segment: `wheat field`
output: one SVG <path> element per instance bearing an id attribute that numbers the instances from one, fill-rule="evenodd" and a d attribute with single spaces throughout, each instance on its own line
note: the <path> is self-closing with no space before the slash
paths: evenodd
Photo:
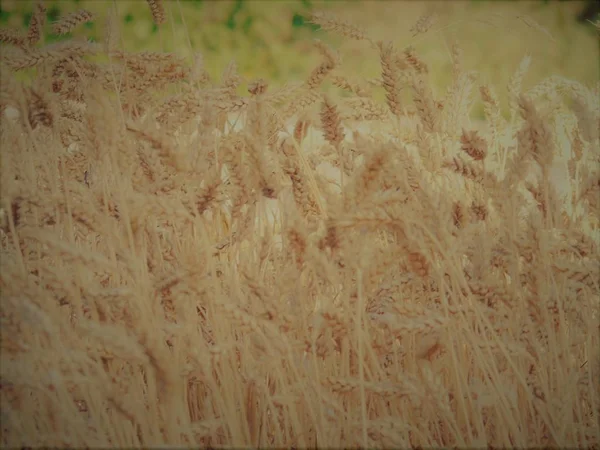
<path id="1" fill-rule="evenodd" d="M 600 88 L 552 74 L 528 90 L 521 83 L 532 61 L 525 55 L 507 87 L 487 84 L 463 64 L 461 42 L 449 42 L 452 84 L 443 92 L 432 85 L 429 65 L 412 46 L 372 38 L 368 31 L 324 11 L 310 18 L 323 31 L 358 43 L 381 63 L 378 77 L 366 79 L 339 70 L 344 55 L 319 39 L 312 44 L 321 59 L 304 80 L 274 88 L 264 79 L 248 80 L 248 93 L 240 94 L 242 79 L 234 62 L 224 68 L 221 79 L 209 76 L 199 52 L 187 59 L 173 53 L 124 51 L 119 43 L 119 27 L 108 2 L 103 42 L 73 38 L 51 44 L 39 43 L 46 7 L 38 1 L 27 30 L 0 29 L 0 131 L 1 359 L 0 363 L 1 441 L 3 447 L 393 448 L 457 447 L 466 448 L 600 448 L 600 261 L 599 256 L 600 158 Z M 52 23 L 52 32 L 63 36 L 93 17 L 82 9 Z M 157 26 L 166 27 L 164 2 L 146 0 Z M 426 14 L 414 26 L 414 35 L 425 35 L 436 25 Z M 473 120 L 471 110 L 479 104 L 486 121 Z"/>

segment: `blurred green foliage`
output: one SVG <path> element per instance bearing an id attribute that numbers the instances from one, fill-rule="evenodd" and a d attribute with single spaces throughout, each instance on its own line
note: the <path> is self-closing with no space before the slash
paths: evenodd
<path id="1" fill-rule="evenodd" d="M 164 27 L 160 29 L 153 23 L 147 3 L 142 0 L 126 1 L 66 0 L 46 0 L 48 22 L 45 28 L 44 42 L 49 43 L 82 35 L 93 41 L 101 41 L 106 16 L 112 5 L 116 6 L 120 19 L 120 31 L 124 48 L 131 51 L 150 50 L 173 51 L 190 56 L 190 43 L 194 50 L 203 52 L 210 73 L 217 77 L 235 55 L 241 72 L 248 77 L 260 76 L 271 79 L 298 73 L 303 64 L 314 58 L 300 58 L 287 69 L 278 63 L 291 51 L 290 43 L 310 40 L 317 27 L 307 21 L 308 13 L 313 4 L 308 0 L 294 0 L 283 2 L 254 2 L 243 0 L 207 1 L 199 0 L 165 1 L 168 19 Z M 36 1 L 11 0 L 0 0 L 0 27 L 27 28 Z M 82 7 L 96 14 L 96 20 L 74 31 L 73 35 L 57 36 L 52 34 L 50 24 L 64 14 L 72 12 Z"/>
<path id="2" fill-rule="evenodd" d="M 344 57 L 343 71 L 353 76 L 378 77 L 380 69 L 377 53 L 372 51 L 365 54 L 368 45 L 319 31 L 308 19 L 312 10 L 330 10 L 368 30 L 377 39 L 392 39 L 400 48 L 414 44 L 418 53 L 430 65 L 432 81 L 442 90 L 448 85 L 450 74 L 449 42 L 459 42 L 464 49 L 466 69 L 481 71 L 482 81 L 503 87 L 526 52 L 532 56 L 532 66 L 523 86 L 534 83 L 550 74 L 562 75 L 587 83 L 595 83 L 599 77 L 597 36 L 584 25 L 577 23 L 576 18 L 584 2 L 492 2 L 483 0 L 427 2 L 294 0 L 165 0 L 167 22 L 159 28 L 153 23 L 147 2 L 143 0 L 45 0 L 48 19 L 44 38 L 46 43 L 71 37 L 52 36 L 50 24 L 64 14 L 83 8 L 95 14 L 96 20 L 75 30 L 72 36 L 85 36 L 90 40 L 101 41 L 108 10 L 115 6 L 118 15 L 122 46 L 129 51 L 170 51 L 190 57 L 194 51 L 202 52 L 208 72 L 217 79 L 231 60 L 236 60 L 240 74 L 247 79 L 262 77 L 275 84 L 306 77 L 321 58 L 312 46 L 312 40 L 318 38 L 335 46 Z M 0 0 L 0 27 L 27 28 L 36 0 Z M 434 8 L 443 19 L 428 35 L 413 37 L 410 29 L 420 15 Z M 523 19 L 524 15 L 535 18 L 535 22 Z"/>

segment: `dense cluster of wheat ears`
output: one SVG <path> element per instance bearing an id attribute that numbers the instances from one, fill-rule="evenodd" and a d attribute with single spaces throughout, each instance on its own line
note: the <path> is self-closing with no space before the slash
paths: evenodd
<path id="1" fill-rule="evenodd" d="M 38 43 L 46 12 L 41 1 L 35 8 L 27 33 L 0 29 L 1 247 L 1 362 L 0 366 L 1 440 L 3 446 L 102 447 L 167 446 L 318 448 L 485 447 L 598 447 L 600 443 L 599 270 L 598 212 L 600 204 L 599 89 L 555 76 L 524 92 L 520 84 L 530 62 L 526 57 L 508 85 L 511 116 L 502 115 L 497 92 L 463 67 L 459 43 L 451 46 L 453 81 L 446 92 L 436 93 L 428 79 L 429 68 L 414 48 L 375 40 L 358 27 L 323 13 L 311 17 L 323 30 L 359 40 L 381 60 L 381 77 L 372 81 L 346 77 L 340 69 L 341 55 L 320 40 L 315 44 L 323 59 L 304 82 L 270 90 L 266 80 L 250 80 L 247 95 L 238 94 L 242 81 L 233 62 L 218 81 L 211 80 L 198 53 L 192 63 L 171 53 L 121 51 L 114 9 L 109 12 L 103 44 L 73 38 L 50 46 Z M 94 16 L 81 10 L 52 24 L 54 33 L 65 34 Z M 468 112 L 476 101 L 484 104 L 486 124 L 473 126 Z M 148 0 L 156 24 L 165 22 L 164 3 Z M 423 16 L 412 30 L 426 34 L 434 20 Z M 324 80 L 335 87 L 323 95 Z M 555 183 L 557 172 L 567 184 Z"/>

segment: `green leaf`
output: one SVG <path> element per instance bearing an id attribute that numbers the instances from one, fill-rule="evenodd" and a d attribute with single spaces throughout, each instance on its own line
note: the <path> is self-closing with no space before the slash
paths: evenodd
<path id="1" fill-rule="evenodd" d="M 243 7 L 243 0 L 237 0 L 231 12 L 226 21 L 226 27 L 232 30 L 236 27 L 235 17 Z"/>
<path id="2" fill-rule="evenodd" d="M 60 15 L 60 10 L 58 7 L 54 6 L 48 10 L 47 17 L 50 22 L 54 22 L 58 20 L 61 14 Z"/>
<path id="3" fill-rule="evenodd" d="M 9 11 L 5 11 L 0 7 L 0 22 L 7 22 L 11 14 Z"/>
<path id="4" fill-rule="evenodd" d="M 134 19 L 133 15 L 130 13 L 128 13 L 125 17 L 124 19 L 125 23 L 131 23 Z"/>
<path id="5" fill-rule="evenodd" d="M 32 13 L 30 12 L 26 12 L 23 17 L 24 26 L 27 27 L 28 27 L 32 17 Z"/>
<path id="6" fill-rule="evenodd" d="M 292 26 L 295 27 L 300 27 L 304 26 L 305 22 L 304 17 L 296 13 L 293 17 L 292 20 Z"/>

